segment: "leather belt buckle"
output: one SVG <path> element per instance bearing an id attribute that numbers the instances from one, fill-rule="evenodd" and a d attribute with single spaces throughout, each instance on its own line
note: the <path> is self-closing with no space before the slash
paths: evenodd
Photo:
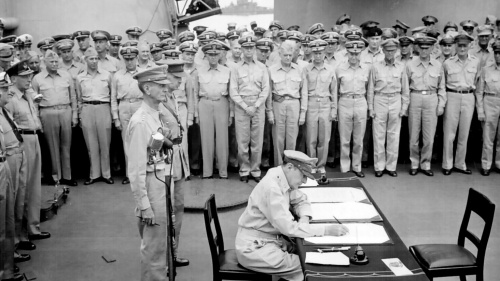
<path id="1" fill-rule="evenodd" d="M 423 95 L 427 95 L 429 93 L 427 91 L 423 91 L 421 92 Z"/>

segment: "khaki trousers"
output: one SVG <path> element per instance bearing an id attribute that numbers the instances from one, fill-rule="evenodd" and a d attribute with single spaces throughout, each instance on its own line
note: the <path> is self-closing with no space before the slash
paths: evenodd
<path id="1" fill-rule="evenodd" d="M 213 166 L 214 156 L 217 157 L 219 173 L 220 177 L 227 177 L 227 170 L 229 150 L 228 135 L 229 113 L 229 101 L 225 96 L 218 100 L 210 100 L 202 97 L 199 102 L 199 113 L 202 151 L 203 159 L 203 177 L 210 177 L 213 173 Z"/>
<path id="2" fill-rule="evenodd" d="M 121 132 L 121 136 L 123 141 L 123 146 L 125 157 L 125 167 L 126 175 L 128 178 L 127 159 L 127 152 L 125 144 L 126 134 L 126 130 L 127 132 L 128 125 L 133 114 L 138 110 L 142 103 L 142 100 L 138 100 L 134 102 L 130 102 L 125 100 L 121 100 L 119 103 L 118 108 L 118 112 L 119 118 L 122 128 Z"/>
<path id="3" fill-rule="evenodd" d="M 264 237 L 240 227 L 236 236 L 235 243 L 236 253 L 237 259 L 239 264 L 246 268 L 254 271 L 268 274 L 291 281 L 300 281 L 304 280 L 304 277 L 298 255 L 286 252 L 281 249 L 282 241 L 275 235 L 276 238 Z"/>
<path id="4" fill-rule="evenodd" d="M 442 169 L 451 169 L 453 166 L 463 170 L 467 169 L 465 161 L 467 150 L 467 145 L 470 127 L 475 106 L 475 98 L 474 94 L 463 94 L 447 92 L 447 103 L 444 111 L 443 126 L 443 156 Z M 453 162 L 453 145 L 456 135 L 458 137 L 455 155 L 455 159 Z M 458 136 L 457 135 L 457 129 L 458 129 Z"/>
<path id="5" fill-rule="evenodd" d="M 63 178 L 69 180 L 72 178 L 71 171 L 71 162 L 70 157 L 72 133 L 72 108 L 68 105 L 63 106 L 58 106 L 45 108 L 41 107 L 40 110 L 40 119 L 43 127 L 45 139 L 46 139 L 49 149 L 52 166 L 52 177 L 55 182 Z"/>
<path id="6" fill-rule="evenodd" d="M 491 96 L 485 95 L 483 101 L 484 110 L 485 114 L 485 121 L 483 125 L 483 144 L 482 149 L 481 164 L 483 169 L 490 169 L 492 164 L 493 158 L 494 141 L 496 136 L 497 140 L 496 144 L 496 148 L 495 167 L 500 169 L 500 130 L 498 130 L 498 126 L 500 121 L 500 96 Z"/>
<path id="7" fill-rule="evenodd" d="M 14 273 L 15 230 L 15 224 L 14 219 L 15 207 L 14 209 L 15 201 L 15 193 L 13 189 L 13 185 L 11 179 L 11 173 L 7 162 L 2 162 L 0 165 L 0 280 L 12 278 Z"/>
<path id="8" fill-rule="evenodd" d="M 189 162 L 188 143 L 188 129 L 187 120 L 188 114 L 187 107 L 185 103 L 178 103 L 178 109 L 179 117 L 181 124 L 184 129 L 183 133 L 182 142 L 183 154 L 185 155 L 185 159 Z M 185 171 L 185 177 L 190 176 L 190 167 L 188 162 L 183 162 L 183 164 Z"/>
<path id="9" fill-rule="evenodd" d="M 330 139 L 332 126 L 332 121 L 330 121 L 331 109 L 331 103 L 329 97 L 323 98 L 309 98 L 308 103 L 308 107 L 306 115 L 306 142 L 307 154 L 311 157 L 318 158 L 317 167 L 318 172 L 322 173 L 326 173 L 325 167 L 328 155 L 328 147 Z"/>
<path id="10" fill-rule="evenodd" d="M 274 149 L 274 165 L 277 166 L 283 164 L 283 154 L 284 150 L 295 150 L 299 127 L 300 101 L 297 99 L 288 99 L 288 98 L 280 102 L 273 101 L 274 124 L 273 127 L 272 134 Z"/>
<path id="11" fill-rule="evenodd" d="M 250 174 L 254 177 L 261 177 L 260 165 L 261 161 L 265 118 L 265 106 L 263 105 L 258 108 L 253 116 L 248 115 L 243 108 L 236 104 L 235 109 L 236 137 L 238 146 L 238 160 L 240 166 L 239 175 L 242 176 L 247 176 Z"/>
<path id="12" fill-rule="evenodd" d="M 419 165 L 422 170 L 429 170 L 431 167 L 431 162 L 434 139 L 438 117 L 437 114 L 438 98 L 436 94 L 427 95 L 423 95 L 419 93 L 411 93 L 410 98 L 408 124 L 409 125 L 410 139 L 409 143 L 411 167 L 413 169 L 419 169 Z M 422 133 L 422 147 L 420 150 L 420 133 Z"/>
<path id="13" fill-rule="evenodd" d="M 401 125 L 401 117 L 399 116 L 401 109 L 401 95 L 398 94 L 394 96 L 374 95 L 374 107 L 375 117 L 373 121 L 373 135 L 374 157 L 374 165 L 375 171 L 383 171 L 386 169 L 389 171 L 396 171 L 399 148 L 399 141 Z"/>
<path id="14" fill-rule="evenodd" d="M 110 105 L 108 104 L 100 104 L 96 105 L 88 104 L 83 104 L 81 115 L 82 129 L 89 154 L 90 162 L 90 178 L 95 179 L 100 177 L 109 178 L 111 177 L 110 168 L 110 155 L 111 133 L 111 129 L 112 123 Z"/>
<path id="15" fill-rule="evenodd" d="M 365 134 L 367 118 L 367 102 L 365 97 L 360 98 L 344 97 L 339 98 L 339 123 L 338 121 L 340 139 L 341 153 L 340 160 L 341 168 L 341 172 L 347 172 L 351 170 L 351 165 L 353 171 L 360 172 L 361 170 L 361 161 L 363 149 L 363 139 Z M 351 135 L 353 144 L 352 153 L 352 164 L 351 164 L 350 153 Z"/>
<path id="16" fill-rule="evenodd" d="M 7 163 L 10 173 L 9 178 L 12 185 L 12 191 L 14 195 L 14 200 L 12 204 L 13 213 L 7 217 L 14 223 L 14 239 L 16 246 L 21 240 L 28 241 L 28 234 L 26 233 L 26 229 L 23 225 L 24 221 L 24 214 L 28 197 L 26 189 L 26 184 L 28 168 L 28 164 L 26 161 L 26 157 L 22 148 L 18 148 L 7 151 Z"/>
<path id="17" fill-rule="evenodd" d="M 27 234 L 31 235 L 36 234 L 40 234 L 40 220 L 41 198 L 41 152 L 37 134 L 29 135 L 24 133 L 22 136 L 24 141 L 23 146 L 25 154 L 25 158 L 27 163 L 26 175 L 26 193 L 25 216 L 27 220 L 26 231 L 22 231 L 22 234 Z M 22 240 L 28 240 L 25 236 Z"/>

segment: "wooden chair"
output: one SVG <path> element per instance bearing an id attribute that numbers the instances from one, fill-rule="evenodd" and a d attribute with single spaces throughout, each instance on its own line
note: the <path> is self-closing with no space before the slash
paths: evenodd
<path id="1" fill-rule="evenodd" d="M 427 244 L 410 246 L 409 250 L 431 281 L 434 277 L 460 276 L 460 280 L 465 281 L 467 275 L 476 275 L 476 281 L 483 281 L 484 259 L 488 241 L 492 226 L 494 216 L 495 206 L 487 197 L 474 189 L 470 188 L 465 212 L 458 236 L 458 244 Z M 485 225 L 480 239 L 467 229 L 472 211 L 484 220 Z M 465 237 L 477 247 L 477 257 L 465 248 L 464 249 Z"/>
<path id="2" fill-rule="evenodd" d="M 224 245 L 222 233 L 216 207 L 215 196 L 213 193 L 206 202 L 204 211 L 205 225 L 211 254 L 213 269 L 213 281 L 228 280 L 271 280 L 271 276 L 261 273 L 254 272 L 244 268 L 238 264 L 235 249 L 224 249 Z M 215 228 L 215 237 L 212 229 L 212 221 Z"/>

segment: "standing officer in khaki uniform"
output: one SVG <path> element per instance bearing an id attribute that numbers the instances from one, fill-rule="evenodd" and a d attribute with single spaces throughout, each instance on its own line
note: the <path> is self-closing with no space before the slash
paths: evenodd
<path id="1" fill-rule="evenodd" d="M 255 52 L 256 38 L 251 36 L 247 36 L 240 39 L 238 43 L 241 45 L 243 52 L 243 59 L 237 68 L 231 68 L 230 95 L 235 104 L 235 121 L 236 137 L 238 146 L 239 172 L 241 181 L 248 182 L 249 175 L 254 178 L 256 182 L 260 182 L 261 176 L 260 165 L 261 161 L 263 138 L 265 118 L 265 102 L 269 94 L 269 75 L 266 66 L 260 62 L 254 59 Z"/>
<path id="2" fill-rule="evenodd" d="M 234 104 L 229 98 L 229 88 L 230 72 L 229 68 L 218 64 L 220 54 L 222 47 L 220 43 L 214 41 L 203 46 L 203 52 L 208 56 L 208 66 L 198 68 L 198 76 L 194 79 L 197 85 L 195 93 L 195 101 L 197 105 L 201 134 L 201 141 L 203 160 L 203 179 L 213 178 L 213 168 L 214 156 L 218 157 L 217 158 L 220 179 L 228 179 L 227 171 L 229 151 L 228 144 L 228 128 L 231 124 L 234 114 L 233 110 Z"/>
<path id="3" fill-rule="evenodd" d="M 431 167 L 431 162 L 434 139 L 438 117 L 443 114 L 446 102 L 445 79 L 441 63 L 430 56 L 432 49 L 436 41 L 433 37 L 422 36 L 415 39 L 415 45 L 418 45 L 419 52 L 419 56 L 406 63 L 406 70 L 409 82 L 410 92 L 410 100 L 408 122 L 410 134 L 410 142 L 409 140 L 411 166 L 410 175 L 416 175 L 420 169 L 426 176 L 434 176 Z M 423 142 L 421 148 L 419 143 L 421 136 Z"/>
<path id="4" fill-rule="evenodd" d="M 166 39 L 174 37 L 173 36 L 173 34 L 171 30 L 167 29 L 161 29 L 157 31 L 156 34 L 159 39 L 160 42 Z"/>
<path id="5" fill-rule="evenodd" d="M 339 64 L 339 60 L 335 56 L 336 52 L 337 54 L 339 43 L 338 45 L 339 39 L 339 34 L 335 32 L 325 32 L 321 37 L 321 39 L 328 43 L 328 44 L 325 50 L 325 63 L 329 64 L 331 66 L 335 69 Z"/>
<path id="6" fill-rule="evenodd" d="M 443 160 L 442 164 L 443 174 L 450 175 L 452 169 L 463 174 L 471 174 L 472 172 L 466 166 L 465 160 L 466 156 L 468 136 L 474 110 L 475 102 L 475 98 L 474 93 L 477 76 L 480 70 L 480 60 L 475 57 L 468 54 L 473 37 L 464 32 L 460 32 L 455 38 L 457 55 L 445 61 L 443 64 L 444 73 L 446 78 L 446 84 L 447 100 L 444 112 L 443 125 Z M 453 156 L 453 144 L 458 131 L 458 136 L 455 159 Z"/>
<path id="7" fill-rule="evenodd" d="M 365 64 L 360 64 L 360 55 L 366 44 L 362 41 L 350 41 L 345 44 L 348 56 L 348 62 L 340 64 L 336 70 L 339 100 L 338 108 L 340 141 L 341 151 L 340 161 L 341 167 L 341 172 L 347 172 L 351 170 L 359 177 L 364 177 L 364 173 L 361 170 L 361 161 L 363 150 L 363 138 L 365 134 L 367 118 L 367 107 L 366 94 L 368 85 L 369 71 L 369 67 Z M 351 135 L 353 144 L 352 155 L 352 165 L 350 156 Z"/>
<path id="8" fill-rule="evenodd" d="M 130 119 L 140 106 L 142 102 L 142 93 L 138 87 L 137 80 L 131 77 L 138 72 L 137 65 L 138 48 L 133 47 L 123 47 L 120 52 L 125 62 L 125 68 L 116 72 L 112 79 L 111 86 L 111 111 L 114 125 L 121 133 L 122 140 L 124 140 L 126 136 L 126 132 Z M 126 184 L 130 183 L 127 173 L 126 175 L 121 184 Z M 127 156 L 128 152 L 126 151 L 124 145 L 125 159 Z"/>
<path id="9" fill-rule="evenodd" d="M 86 30 L 80 30 L 82 31 L 77 31 L 73 33 L 73 38 L 75 38 L 78 44 L 78 49 L 73 53 L 74 59 L 77 62 L 84 63 L 84 53 L 90 46 L 91 48 L 90 41 L 90 32 Z"/>
<path id="10" fill-rule="evenodd" d="M 372 65 L 368 87 L 367 99 L 368 103 L 368 112 L 373 121 L 374 168 L 376 177 L 381 177 L 386 170 L 390 176 L 397 177 L 396 169 L 399 149 L 399 144 L 401 124 L 401 118 L 407 114 L 409 102 L 409 86 L 404 63 L 395 60 L 395 56 L 399 43 L 397 39 L 391 38 L 383 41 L 381 45 L 385 56 L 385 60 L 381 62 L 377 62 Z"/>
<path id="11" fill-rule="evenodd" d="M 142 30 L 140 27 L 136 26 L 132 26 L 128 28 L 127 28 L 125 32 L 127 35 L 129 40 L 135 40 L 139 41 L 140 39 L 140 35 L 142 34 Z"/>
<path id="12" fill-rule="evenodd" d="M 26 217 L 26 229 L 22 230 L 20 240 L 25 241 L 30 240 L 45 239 L 50 237 L 50 233 L 40 231 L 40 224 L 41 194 L 41 153 L 37 133 L 42 127 L 38 116 L 38 112 L 32 99 L 33 91 L 30 87 L 32 76 L 32 71 L 27 64 L 27 60 L 23 60 L 7 70 L 7 74 L 13 78 L 14 85 L 11 89 L 12 100 L 5 107 L 9 112 L 18 126 L 24 142 L 23 146 L 26 158 L 27 165 L 26 176 L 26 191 L 27 195 L 24 213 Z"/>
<path id="13" fill-rule="evenodd" d="M 483 144 L 481 160 L 482 168 L 480 173 L 484 176 L 489 176 L 493 158 L 493 152 L 495 145 L 495 135 L 497 139 L 496 146 L 495 169 L 500 172 L 500 131 L 498 129 L 500 114 L 500 43 L 496 42 L 492 47 L 494 53 L 495 63 L 494 65 L 487 66 L 482 69 L 478 80 L 475 93 L 477 101 L 476 103 L 479 121 L 483 122 Z"/>
<path id="14" fill-rule="evenodd" d="M 77 182 L 72 179 L 70 155 L 72 135 L 72 127 L 75 127 L 78 123 L 76 92 L 73 78 L 71 74 L 59 68 L 59 56 L 49 49 L 45 55 L 45 69 L 34 77 L 32 83 L 32 87 L 36 93 L 42 95 L 42 97 L 38 104 L 41 122 L 43 127 L 45 137 L 49 148 L 52 166 L 52 178 L 54 182 L 60 181 L 61 184 L 76 186 Z"/>
<path id="15" fill-rule="evenodd" d="M 299 257 L 291 251 L 292 245 L 283 236 L 293 237 L 332 236 L 341 236 L 348 233 L 348 229 L 344 226 L 331 224 L 325 225 L 309 223 L 312 213 L 310 204 L 305 195 L 297 188 L 309 178 L 315 180 L 312 171 L 317 159 L 309 157 L 302 152 L 285 150 L 283 164 L 268 171 L 260 183 L 255 186 L 249 198 L 247 207 L 238 220 L 239 228 L 235 240 L 236 256 L 239 264 L 251 270 L 273 275 L 279 278 L 294 281 L 305 280 Z"/>
<path id="16" fill-rule="evenodd" d="M 306 140 L 307 154 L 313 158 L 318 158 L 317 167 L 317 172 L 324 174 L 326 173 L 325 166 L 327 161 L 328 151 L 328 146 L 330 139 L 332 126 L 332 122 L 337 121 L 337 81 L 334 67 L 326 63 L 325 59 L 325 49 L 329 45 L 326 41 L 319 39 L 309 43 L 313 56 L 313 61 L 305 68 L 307 81 L 308 97 L 308 104 L 305 127 L 306 127 Z"/>
<path id="17" fill-rule="evenodd" d="M 109 48 L 108 42 L 110 35 L 108 32 L 100 30 L 94 30 L 91 34 L 93 40 L 95 44 L 95 50 L 98 54 L 98 65 L 99 69 L 104 70 L 112 74 L 116 73 L 120 68 L 120 63 L 117 59 L 113 57 L 108 54 L 108 46 Z"/>
<path id="18" fill-rule="evenodd" d="M 20 147 L 21 142 L 17 138 L 22 139 L 21 135 L 15 135 L 10 123 L 14 124 L 10 117 L 4 115 L 4 107 L 10 101 L 9 88 L 12 84 L 8 75 L 4 72 L 0 72 L 0 176 L 0 279 L 5 280 L 24 280 L 24 276 L 20 274 L 14 274 L 15 266 L 14 262 L 15 244 L 19 233 L 16 233 L 16 227 L 19 231 L 21 228 L 25 197 L 25 186 L 18 190 L 20 179 L 25 177 L 26 161 L 23 166 L 23 151 Z M 32 249 L 35 245 L 26 240 L 28 248 L 24 249 Z M 25 172 L 22 174 L 17 174 L 21 171 Z M 25 183 L 23 178 L 23 185 Z"/>
<path id="19" fill-rule="evenodd" d="M 63 39 L 56 44 L 56 47 L 59 51 L 61 55 L 61 59 L 59 65 L 62 70 L 66 70 L 71 76 L 74 80 L 80 72 L 84 70 L 85 66 L 80 62 L 76 62 L 73 58 L 73 53 L 72 49 L 74 45 L 74 41 L 67 39 Z"/>
<path id="20" fill-rule="evenodd" d="M 76 81 L 76 85 L 79 117 L 90 159 L 90 177 L 83 183 L 86 185 L 93 184 L 102 177 L 105 182 L 109 184 L 115 183 L 111 177 L 110 166 L 110 152 L 112 117 L 110 104 L 111 82 L 112 75 L 109 72 L 98 67 L 98 54 L 94 48 L 90 47 L 85 53 L 85 60 L 88 68 L 78 75 Z"/>
<path id="21" fill-rule="evenodd" d="M 283 162 L 283 150 L 295 150 L 299 126 L 305 123 L 307 107 L 308 95 L 306 79 L 306 72 L 296 64 L 292 62 L 292 58 L 296 43 L 287 39 L 279 48 L 279 53 L 281 61 L 273 65 L 269 69 L 270 77 L 271 93 L 267 99 L 266 104 L 267 117 L 269 122 L 273 125 L 274 164 L 280 166 Z"/>
<path id="22" fill-rule="evenodd" d="M 133 76 L 138 82 L 139 88 L 143 93 L 143 101 L 140 107 L 131 118 L 125 135 L 126 150 L 130 152 L 127 159 L 128 163 L 127 167 L 132 191 L 136 203 L 135 214 L 141 239 L 141 281 L 153 280 L 162 281 L 167 281 L 167 227 L 166 196 L 164 183 L 156 178 L 164 179 L 166 174 L 166 165 L 160 152 L 151 150 L 149 144 L 153 134 L 161 131 L 166 138 L 170 137 L 170 131 L 160 119 L 160 103 L 165 100 L 166 84 L 170 83 L 167 79 L 167 71 L 165 66 L 159 66 L 138 72 Z"/>

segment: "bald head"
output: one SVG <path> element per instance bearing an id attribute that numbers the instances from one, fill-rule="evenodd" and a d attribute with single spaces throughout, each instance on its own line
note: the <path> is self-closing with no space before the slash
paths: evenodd
<path id="1" fill-rule="evenodd" d="M 141 61 L 145 61 L 149 60 L 150 56 L 150 50 L 149 45 L 145 43 L 142 43 L 138 45 L 139 55 L 138 57 Z"/>

